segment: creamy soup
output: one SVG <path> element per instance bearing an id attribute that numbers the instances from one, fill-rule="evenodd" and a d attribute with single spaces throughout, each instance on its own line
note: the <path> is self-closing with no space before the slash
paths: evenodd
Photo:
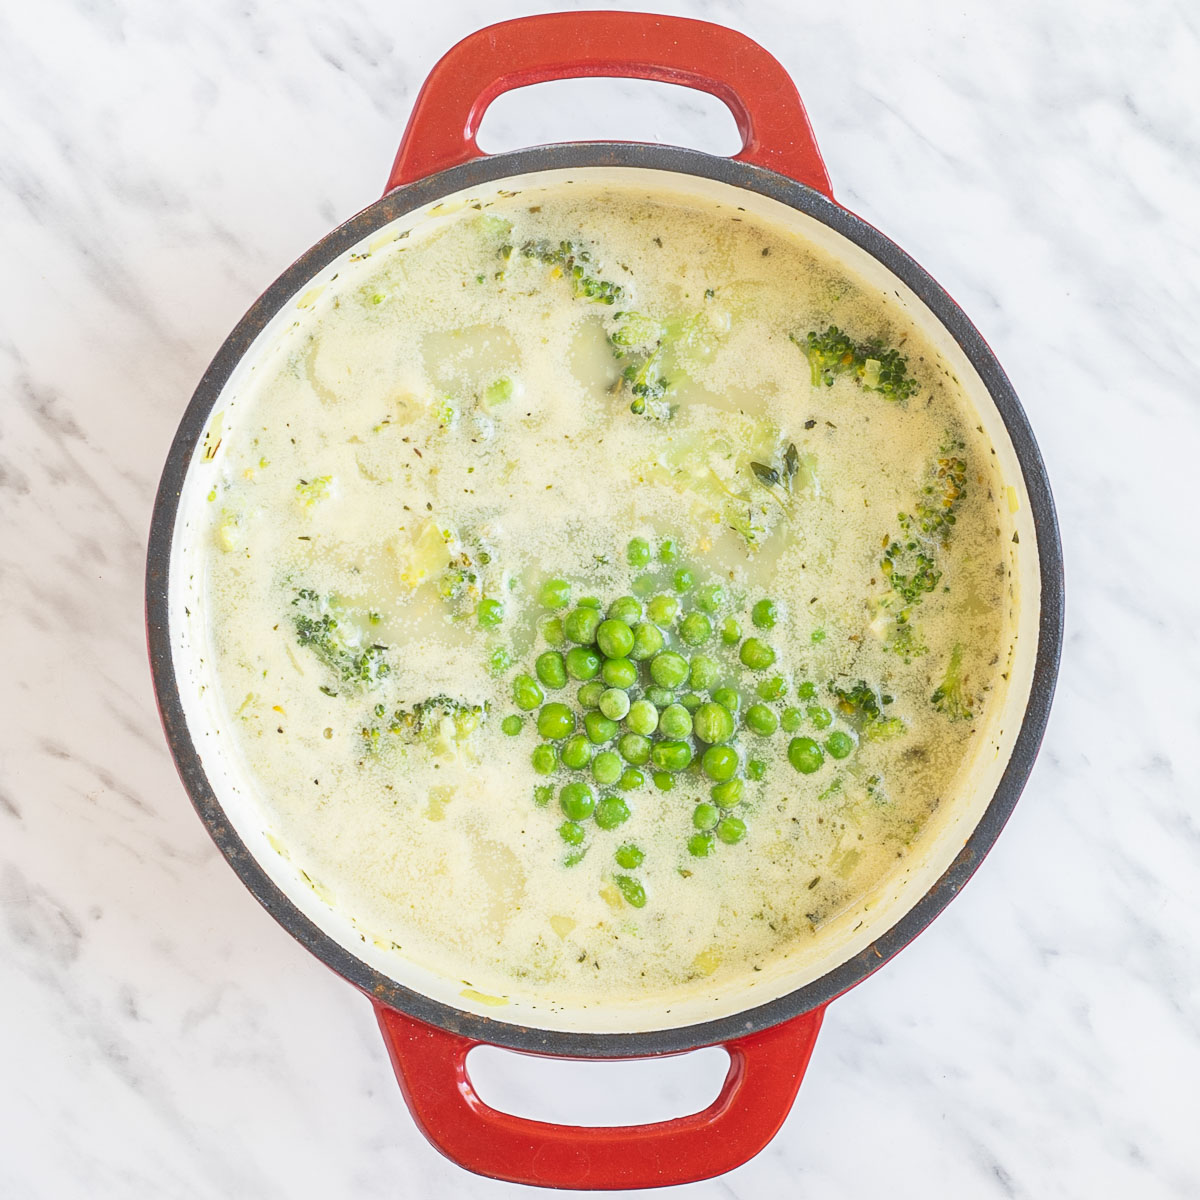
<path id="1" fill-rule="evenodd" d="M 319 294 L 302 298 L 295 326 L 238 397 L 235 417 L 212 422 L 206 598 L 228 721 L 277 848 L 369 939 L 499 1002 L 510 995 L 580 1006 L 729 986 L 821 938 L 822 928 L 901 867 L 971 754 L 1008 675 L 1012 642 L 1011 516 L 993 452 L 954 377 L 895 301 L 853 279 L 816 248 L 732 207 L 690 205 L 630 189 L 562 186 L 501 196 L 377 238 Z"/>

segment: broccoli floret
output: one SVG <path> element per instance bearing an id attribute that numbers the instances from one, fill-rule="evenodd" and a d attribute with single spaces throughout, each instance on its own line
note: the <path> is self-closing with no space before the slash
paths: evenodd
<path id="1" fill-rule="evenodd" d="M 917 531 L 928 537 L 945 542 L 956 519 L 954 511 L 965 493 L 966 463 L 954 452 L 965 448 L 964 442 L 947 437 L 939 451 L 939 456 L 931 468 L 932 481 L 926 486 L 913 514 L 900 513 L 898 519 L 905 533 Z"/>
<path id="2" fill-rule="evenodd" d="M 830 681 L 828 685 L 831 692 L 836 699 L 839 713 L 857 727 L 861 729 L 873 723 L 887 719 L 883 711 L 885 707 L 893 702 L 893 697 L 878 691 L 861 678 L 849 688 L 840 688 L 835 681 Z"/>
<path id="3" fill-rule="evenodd" d="M 887 348 L 878 337 L 857 344 L 835 325 L 831 325 L 823 332 L 809 331 L 804 340 L 792 334 L 791 339 L 805 354 L 809 361 L 813 386 L 832 386 L 836 377 L 843 374 L 851 374 L 864 389 L 877 392 L 896 402 L 905 401 L 917 392 L 919 384 L 907 372 L 907 358 L 894 348 Z"/>
<path id="4" fill-rule="evenodd" d="M 936 710 L 954 720 L 971 718 L 974 700 L 966 694 L 962 668 L 963 664 L 963 647 L 960 642 L 954 646 L 947 664 L 942 681 L 931 696 L 931 702 Z"/>
<path id="5" fill-rule="evenodd" d="M 849 337 L 834 325 L 830 325 L 822 335 L 811 330 L 803 341 L 794 334 L 790 338 L 805 354 L 809 361 L 813 386 L 832 386 L 836 376 L 852 369 L 855 365 L 855 348 Z"/>
<path id="6" fill-rule="evenodd" d="M 914 608 L 943 580 L 937 560 L 940 548 L 948 539 L 956 519 L 955 510 L 965 494 L 966 462 L 954 452 L 964 449 L 964 443 L 947 435 L 930 469 L 930 477 L 912 513 L 902 512 L 896 515 L 902 536 L 889 538 L 879 566 L 891 590 L 891 595 L 880 602 L 880 607 L 894 612 L 895 624 L 889 647 L 908 662 L 925 651 L 911 623 Z"/>
<path id="7" fill-rule="evenodd" d="M 397 708 L 389 715 L 383 705 L 376 705 L 375 715 L 381 723 L 363 727 L 361 732 L 368 749 L 379 749 L 384 733 L 407 744 L 422 742 L 432 750 L 447 751 L 466 740 L 487 718 L 488 706 L 443 694 L 439 694 L 417 703 L 411 709 Z"/>
<path id="8" fill-rule="evenodd" d="M 535 259 L 555 268 L 569 281 L 574 296 L 610 306 L 624 296 L 624 290 L 619 284 L 600 278 L 597 273 L 600 268 L 589 251 L 573 241 L 564 240 L 556 244 L 547 240 L 525 242 L 521 247 L 521 255 Z M 511 247 L 501 247 L 508 250 L 511 254 Z"/>
<path id="9" fill-rule="evenodd" d="M 379 644 L 363 644 L 363 635 L 341 607 L 329 597 L 322 597 L 315 590 L 304 588 L 298 591 L 292 602 L 294 608 L 293 623 L 299 644 L 310 650 L 344 687 L 351 691 L 373 688 L 389 673 L 390 667 L 386 659 L 387 647 Z M 336 689 L 326 686 L 321 689 L 331 695 L 338 695 Z"/>
<path id="10" fill-rule="evenodd" d="M 893 591 L 904 603 L 907 608 L 920 602 L 924 595 L 933 591 L 941 577 L 933 558 L 922 542 L 914 539 L 904 542 L 892 540 L 885 550 L 880 566 Z"/>
<path id="11" fill-rule="evenodd" d="M 609 342 L 614 355 L 624 368 L 613 390 L 618 393 L 627 392 L 631 397 L 630 412 L 654 418 L 670 418 L 670 407 L 660 402 L 670 389 L 670 382 L 662 373 L 663 356 L 669 339 L 669 330 L 657 321 L 640 313 L 623 311 L 615 314 L 615 325 L 609 335 Z"/>

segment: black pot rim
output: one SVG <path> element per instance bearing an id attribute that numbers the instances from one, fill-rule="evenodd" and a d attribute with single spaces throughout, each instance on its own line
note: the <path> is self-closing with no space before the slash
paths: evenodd
<path id="1" fill-rule="evenodd" d="M 683 1051 L 747 1036 L 822 1005 L 871 975 L 925 928 L 969 879 L 1006 824 L 1033 766 L 1045 730 L 1057 676 L 1063 637 L 1063 559 L 1055 511 L 1046 471 L 1028 421 L 1010 383 L 989 347 L 956 303 L 913 259 L 877 230 L 820 193 L 770 170 L 686 149 L 637 143 L 569 143 L 489 156 L 438 173 L 391 192 L 331 232 L 290 266 L 249 309 L 212 360 L 186 409 L 166 461 L 154 507 L 147 557 L 146 604 L 148 641 L 155 692 L 169 746 L 185 788 L 213 840 L 250 892 L 287 931 L 322 961 L 377 1002 L 467 1038 L 513 1049 L 572 1057 L 631 1057 Z M 821 221 L 879 260 L 914 291 L 953 336 L 982 379 L 1005 424 L 1024 476 L 1037 536 L 1041 586 L 1038 646 L 1029 701 L 1011 756 L 992 799 L 960 853 L 933 886 L 891 928 L 862 951 L 802 988 L 747 1010 L 700 1023 L 635 1033 L 574 1032 L 511 1024 L 457 1009 L 396 983 L 338 944 L 303 915 L 273 882 L 239 837 L 211 789 L 186 723 L 174 670 L 168 621 L 169 564 L 176 515 L 184 479 L 211 412 L 233 370 L 270 319 L 312 276 L 370 233 L 410 211 L 460 190 L 499 180 L 558 168 L 635 167 L 702 177 L 770 197 Z"/>

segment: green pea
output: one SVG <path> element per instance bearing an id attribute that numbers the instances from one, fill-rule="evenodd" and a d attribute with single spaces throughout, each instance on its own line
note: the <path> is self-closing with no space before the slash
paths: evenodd
<path id="1" fill-rule="evenodd" d="M 631 791 L 639 789 L 645 785 L 645 778 L 642 772 L 635 767 L 630 766 L 625 768 L 616 786 L 623 791 Z"/>
<path id="2" fill-rule="evenodd" d="M 618 721 L 625 717 L 631 707 L 629 697 L 625 691 L 617 688 L 610 688 L 604 692 L 600 699 L 598 707 L 601 713 L 611 720 Z"/>
<path id="3" fill-rule="evenodd" d="M 660 543 L 658 553 L 658 557 L 661 562 L 667 563 L 675 561 L 679 555 L 678 545 L 673 539 L 667 538 Z"/>
<path id="4" fill-rule="evenodd" d="M 757 628 L 770 629 L 776 625 L 778 617 L 777 607 L 772 600 L 764 598 L 756 603 L 753 607 L 751 615 L 753 623 Z"/>
<path id="5" fill-rule="evenodd" d="M 692 659 L 690 681 L 693 687 L 701 691 L 708 690 L 715 684 L 719 674 L 719 666 L 715 660 L 705 655 L 697 655 Z"/>
<path id="6" fill-rule="evenodd" d="M 622 622 L 629 626 L 633 626 L 640 620 L 642 612 L 642 606 L 639 600 L 633 596 L 629 595 L 618 598 L 608 608 L 608 618 Z"/>
<path id="7" fill-rule="evenodd" d="M 512 658 L 510 652 L 504 647 L 497 647 L 490 655 L 488 661 L 489 669 L 493 675 L 502 675 L 512 666 Z"/>
<path id="8" fill-rule="evenodd" d="M 652 746 L 651 760 L 653 765 L 661 770 L 675 772 L 685 770 L 691 763 L 693 756 L 692 747 L 687 741 L 659 741 Z"/>
<path id="9" fill-rule="evenodd" d="M 649 738 L 638 733 L 631 732 L 622 735 L 618 742 L 618 751 L 625 760 L 631 764 L 637 766 L 643 765 L 649 760 L 651 752 L 651 744 Z"/>
<path id="10" fill-rule="evenodd" d="M 560 756 L 563 765 L 573 770 L 581 770 L 587 766 L 591 759 L 592 753 L 592 746 L 584 734 L 576 734 L 567 739 L 562 748 Z"/>
<path id="11" fill-rule="evenodd" d="M 824 642 L 827 636 L 825 630 L 818 628 L 812 631 L 810 640 L 813 645 L 818 645 Z"/>
<path id="12" fill-rule="evenodd" d="M 557 689 L 565 686 L 567 679 L 565 662 L 562 654 L 555 650 L 548 650 L 539 655 L 535 663 L 535 669 L 539 681 L 547 687 Z"/>
<path id="13" fill-rule="evenodd" d="M 520 734 L 523 726 L 523 718 L 514 714 L 505 717 L 501 723 L 501 728 L 503 733 L 509 736 L 516 736 Z"/>
<path id="14" fill-rule="evenodd" d="M 616 722 L 604 716 L 600 712 L 593 710 L 584 715 L 584 727 L 590 741 L 594 744 L 602 744 L 612 740 L 618 731 L 618 726 Z"/>
<path id="15" fill-rule="evenodd" d="M 746 767 L 746 774 L 749 779 L 756 781 L 760 781 L 765 777 L 766 771 L 766 763 L 761 760 L 752 759 L 747 762 Z"/>
<path id="16" fill-rule="evenodd" d="M 582 645 L 589 645 L 594 641 L 595 635 L 601 621 L 600 614 L 593 608 L 580 606 L 573 610 L 564 620 L 564 633 L 569 640 Z"/>
<path id="17" fill-rule="evenodd" d="M 545 807 L 553 797 L 554 791 L 552 785 L 539 785 L 534 788 L 534 801 L 537 806 L 541 807 Z"/>
<path id="18" fill-rule="evenodd" d="M 611 794 L 600 801 L 595 812 L 595 820 L 598 827 L 606 831 L 614 829 L 629 819 L 630 810 L 625 798 Z"/>
<path id="19" fill-rule="evenodd" d="M 854 741 L 850 734 L 841 730 L 834 730 L 825 741 L 825 748 L 834 759 L 844 759 L 850 755 L 854 748 Z"/>
<path id="20" fill-rule="evenodd" d="M 734 733 L 734 719 L 728 709 L 715 702 L 706 702 L 695 712 L 693 719 L 695 736 L 701 741 L 711 745 L 726 742 Z"/>
<path id="21" fill-rule="evenodd" d="M 542 584 L 539 594 L 539 601 L 542 607 L 552 610 L 558 610 L 569 606 L 571 586 L 566 580 L 556 578 L 547 580 Z"/>
<path id="22" fill-rule="evenodd" d="M 549 744 L 540 744 L 534 748 L 531 754 L 531 763 L 534 770 L 537 774 L 547 775 L 553 773 L 557 767 L 558 757 L 555 747 Z"/>
<path id="23" fill-rule="evenodd" d="M 728 646 L 736 645 L 740 641 L 742 632 L 740 624 L 733 617 L 728 617 L 723 622 L 721 628 L 721 639 L 724 644 Z"/>
<path id="24" fill-rule="evenodd" d="M 730 713 L 736 716 L 741 706 L 741 696 L 734 688 L 721 688 L 712 692 L 713 701 L 725 708 Z"/>
<path id="25" fill-rule="evenodd" d="M 689 692 L 682 697 L 679 702 L 688 712 L 694 714 L 704 702 L 703 697 L 695 692 Z"/>
<path id="26" fill-rule="evenodd" d="M 574 821 L 583 821 L 591 816 L 596 806 L 596 799 L 589 786 L 582 782 L 571 782 L 562 787 L 559 794 L 560 808 L 566 817 Z"/>
<path id="27" fill-rule="evenodd" d="M 590 647 L 575 646 L 568 651 L 565 657 L 566 672 L 574 679 L 582 682 L 592 679 L 599 673 L 601 666 L 601 656 Z"/>
<path id="28" fill-rule="evenodd" d="M 610 750 L 606 750 L 598 753 L 592 762 L 592 775 L 597 785 L 608 786 L 615 784 L 619 779 L 625 766 L 618 754 Z M 612 828 L 602 824 L 601 828 Z M 601 801 L 602 807 L 607 801 Z"/>
<path id="29" fill-rule="evenodd" d="M 807 681 L 800 684 L 797 690 L 798 697 L 803 700 L 810 700 L 816 697 L 816 687 L 812 682 Z"/>
<path id="30" fill-rule="evenodd" d="M 581 845 L 585 839 L 586 832 L 583 826 L 573 821 L 564 821 L 558 828 L 559 836 L 569 845 Z"/>
<path id="31" fill-rule="evenodd" d="M 631 687 L 637 682 L 638 674 L 637 665 L 627 658 L 605 659 L 601 667 L 601 678 L 611 687 L 624 689 Z"/>
<path id="32" fill-rule="evenodd" d="M 629 625 L 622 621 L 608 618 L 600 624 L 596 632 L 596 642 L 601 652 L 611 659 L 624 659 L 634 647 L 634 635 Z"/>
<path id="33" fill-rule="evenodd" d="M 486 598 L 481 599 L 476 611 L 478 625 L 484 628 L 494 628 L 502 622 L 504 615 L 504 606 L 502 601 L 492 598 Z"/>
<path id="34" fill-rule="evenodd" d="M 613 879 L 626 901 L 634 908 L 643 908 L 646 903 L 646 895 L 643 885 L 631 876 L 617 875 Z"/>
<path id="35" fill-rule="evenodd" d="M 547 644 L 553 647 L 560 647 L 566 644 L 566 638 L 562 619 L 558 617 L 549 617 L 542 622 L 540 628 L 542 637 Z"/>
<path id="36" fill-rule="evenodd" d="M 646 689 L 645 698 L 660 710 L 675 702 L 675 693 L 670 689 L 654 685 Z"/>
<path id="37" fill-rule="evenodd" d="M 547 740 L 558 740 L 568 736 L 575 730 L 575 714 L 566 704 L 551 702 L 542 706 L 537 717 L 537 728 L 540 736 Z"/>
<path id="38" fill-rule="evenodd" d="M 599 680 L 593 680 L 583 684 L 578 690 L 577 698 L 580 705 L 585 709 L 597 707 L 601 696 L 606 689 L 604 683 Z"/>
<path id="39" fill-rule="evenodd" d="M 714 843 L 714 838 L 712 832 L 704 832 L 692 835 L 687 844 L 689 853 L 696 857 L 707 857 L 711 853 Z"/>
<path id="40" fill-rule="evenodd" d="M 666 792 L 673 790 L 675 786 L 675 778 L 670 772 L 664 771 L 657 771 L 652 774 L 652 779 L 656 787 L 660 790 Z"/>
<path id="41" fill-rule="evenodd" d="M 751 731 L 759 736 L 768 737 L 775 733 L 778 727 L 778 717 L 774 711 L 762 704 L 756 704 L 749 707 L 744 716 L 744 723 Z"/>
<path id="42" fill-rule="evenodd" d="M 579 607 L 593 609 L 599 611 L 601 607 L 600 598 L 593 596 L 583 596 L 578 602 Z"/>
<path id="43" fill-rule="evenodd" d="M 717 826 L 721 815 L 719 810 L 715 805 L 707 803 L 701 803 L 696 806 L 693 815 L 693 825 L 697 830 L 705 831 L 713 829 Z"/>
<path id="44" fill-rule="evenodd" d="M 833 720 L 832 715 L 828 709 L 821 706 L 810 706 L 807 711 L 808 718 L 811 720 L 817 729 L 824 729 L 829 727 Z"/>
<path id="45" fill-rule="evenodd" d="M 739 655 L 741 663 L 752 670 L 763 670 L 771 666 L 775 661 L 775 651 L 771 646 L 755 637 L 749 637 L 742 644 Z"/>
<path id="46" fill-rule="evenodd" d="M 637 869 L 644 860 L 645 854 L 636 844 L 626 843 L 619 847 L 615 853 L 614 857 L 618 865 L 629 870 Z"/>
<path id="47" fill-rule="evenodd" d="M 631 584 L 631 589 L 636 597 L 645 598 L 649 596 L 657 587 L 657 581 L 653 575 L 649 574 L 644 574 L 636 577 Z"/>
<path id="48" fill-rule="evenodd" d="M 688 646 L 699 646 L 708 641 L 712 633 L 711 621 L 705 614 L 693 611 L 684 618 L 679 627 L 679 636 Z"/>
<path id="49" fill-rule="evenodd" d="M 668 626 L 673 622 L 678 611 L 678 601 L 673 597 L 665 595 L 658 595 L 649 601 L 646 608 L 646 614 L 650 621 L 659 626 Z"/>
<path id="50" fill-rule="evenodd" d="M 739 818 L 731 816 L 727 816 L 722 818 L 716 829 L 716 835 L 722 842 L 733 845 L 739 842 L 745 837 L 746 831 L 745 823 Z"/>
<path id="51" fill-rule="evenodd" d="M 762 699 L 768 701 L 775 701 L 780 699 L 786 694 L 788 685 L 784 677 L 777 675 L 760 682 L 756 689 L 758 696 Z"/>
<path id="52" fill-rule="evenodd" d="M 655 683 L 666 688 L 675 688 L 687 680 L 690 668 L 686 659 L 673 651 L 664 651 L 655 656 L 650 665 L 650 674 Z"/>
<path id="53" fill-rule="evenodd" d="M 659 716 L 657 707 L 647 699 L 634 701 L 625 719 L 627 727 L 636 734 L 648 735 L 654 732 L 657 728 Z"/>
<path id="54" fill-rule="evenodd" d="M 824 755 L 820 746 L 810 737 L 798 737 L 791 740 L 788 747 L 788 759 L 797 771 L 804 774 L 811 774 L 820 769 L 824 760 Z"/>
<path id="55" fill-rule="evenodd" d="M 687 568 L 679 568 L 674 573 L 672 583 L 675 591 L 681 593 L 685 593 L 691 590 L 695 585 L 695 576 L 693 571 Z"/>
<path id="56" fill-rule="evenodd" d="M 725 594 L 720 584 L 707 584 L 698 589 L 695 596 L 695 605 L 701 610 L 710 614 L 716 613 L 725 604 Z"/>
<path id="57" fill-rule="evenodd" d="M 737 771 L 740 761 L 737 751 L 726 745 L 712 745 L 705 752 L 701 762 L 704 773 L 715 782 L 723 782 L 733 777 Z"/>
<path id="58" fill-rule="evenodd" d="M 798 708 L 788 707 L 783 711 L 780 723 L 785 732 L 795 732 L 800 728 L 803 722 L 803 715 Z"/>
<path id="59" fill-rule="evenodd" d="M 652 658 L 663 648 L 664 640 L 662 632 L 653 624 L 644 621 L 634 627 L 634 644 L 628 655 L 632 660 L 640 662 Z"/>
<path id="60" fill-rule="evenodd" d="M 525 711 L 530 711 L 539 706 L 545 697 L 541 687 L 533 677 L 526 674 L 520 674 L 513 679 L 513 699 L 516 706 Z"/>
<path id="61" fill-rule="evenodd" d="M 639 537 L 633 537 L 627 545 L 627 562 L 634 567 L 641 567 L 646 565 L 650 560 L 651 555 L 649 543 L 644 539 Z"/>
<path id="62" fill-rule="evenodd" d="M 693 721 L 692 716 L 682 704 L 671 704 L 660 713 L 659 726 L 659 732 L 667 739 L 680 739 L 688 737 L 692 733 Z"/>
<path id="63" fill-rule="evenodd" d="M 735 807 L 740 801 L 744 787 L 743 779 L 735 776 L 725 781 L 714 785 L 710 792 L 713 802 L 726 809 Z"/>

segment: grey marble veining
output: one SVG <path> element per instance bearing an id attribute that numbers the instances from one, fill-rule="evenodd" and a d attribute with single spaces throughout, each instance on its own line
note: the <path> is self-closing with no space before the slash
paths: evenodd
<path id="1" fill-rule="evenodd" d="M 466 1176 L 429 1150 L 407 1117 L 367 1004 L 284 935 L 239 885 L 192 814 L 160 738 L 144 656 L 140 580 L 152 494 L 173 429 L 203 368 L 241 312 L 296 254 L 379 193 L 419 81 L 444 48 L 480 24 L 552 5 L 200 2 L 48 1 L 0 6 L 0 646 L 0 1196 L 18 1198 L 489 1197 L 523 1190 Z M 1068 560 L 1069 628 L 1060 692 L 1041 760 L 1004 837 L 956 903 L 893 964 L 832 1006 L 795 1111 L 767 1153 L 724 1179 L 688 1189 L 689 1197 L 1192 1197 L 1200 1195 L 1200 688 L 1200 586 L 1193 498 L 1200 451 L 1200 17 L 1184 0 L 932 4 L 859 0 L 839 6 L 699 0 L 662 7 L 739 26 L 773 50 L 799 82 L 840 199 L 906 247 L 964 305 L 1007 367 L 1036 429 L 1055 486 Z M 485 129 L 489 146 L 565 137 L 657 137 L 728 151 L 730 122 L 707 100 L 616 83 L 506 100 Z M 682 1110 L 721 1073 L 713 1054 L 663 1070 L 484 1063 L 479 1072 L 498 1099 L 614 1120 L 608 1070 L 654 1114 Z"/>

